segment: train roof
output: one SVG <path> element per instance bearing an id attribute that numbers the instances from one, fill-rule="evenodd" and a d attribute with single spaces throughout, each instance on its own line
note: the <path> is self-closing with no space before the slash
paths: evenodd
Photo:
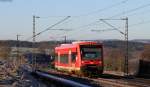
<path id="1" fill-rule="evenodd" d="M 71 48 L 75 48 L 79 45 L 83 45 L 94 44 L 92 45 L 96 44 L 100 44 L 102 43 L 98 43 L 93 41 L 75 41 L 77 42 L 73 42 L 70 44 L 62 44 L 54 49 L 60 49 Z"/>

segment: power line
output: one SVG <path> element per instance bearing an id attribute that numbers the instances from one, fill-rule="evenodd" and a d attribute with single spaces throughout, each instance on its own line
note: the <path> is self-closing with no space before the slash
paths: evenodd
<path id="1" fill-rule="evenodd" d="M 98 10 L 84 14 L 82 14 L 74 17 L 88 16 L 92 14 L 93 14 L 105 11 L 112 8 L 127 2 L 129 0 L 122 0 L 122 1 L 111 5 Z"/>
<path id="2" fill-rule="evenodd" d="M 146 21 L 144 21 L 137 23 L 129 25 L 128 27 L 133 27 L 138 26 L 144 24 L 150 23 L 150 20 Z M 91 31 L 99 32 L 103 32 L 112 31 L 116 30 L 116 26 L 115 28 L 106 29 L 98 30 L 92 29 Z M 117 29 L 121 28 L 122 27 L 118 27 Z M 84 29 L 83 27 L 82 29 Z M 80 28 L 80 30 L 81 30 L 81 29 Z"/>
<path id="3" fill-rule="evenodd" d="M 130 13 L 144 8 L 150 6 L 150 2 L 149 4 L 142 5 L 138 7 L 128 10 L 129 11 L 119 13 L 108 18 L 113 18 L 117 16 L 121 16 L 121 15 Z"/>
<path id="4" fill-rule="evenodd" d="M 119 13 L 108 18 L 114 18 L 112 17 L 120 16 L 126 14 L 131 13 L 144 8 L 150 6 L 150 4 L 146 4 L 142 5 L 138 7 L 128 10 L 129 11 Z M 128 26 L 131 27 L 138 25 L 137 26 L 142 24 L 149 23 L 150 21 L 146 21 L 144 22 L 143 22 L 138 23 L 134 24 Z M 106 30 L 101 30 L 104 31 L 108 31 L 117 30 L 115 29 L 110 29 Z M 135 13 L 134 15 L 136 15 Z M 133 16 L 133 15 L 132 14 L 132 16 Z"/>
<path id="5" fill-rule="evenodd" d="M 72 16 L 67 16 L 67 17 L 58 22 L 54 24 L 42 31 L 27 39 L 28 40 L 37 36 L 49 30 L 55 30 L 50 28 L 52 28 L 66 20 Z M 57 29 L 60 30 L 65 30 L 63 29 Z"/>
<path id="6" fill-rule="evenodd" d="M 49 30 L 55 26 L 61 23 L 71 17 L 69 16 L 67 16 L 67 17 L 60 21 L 55 24 L 52 25 L 46 29 L 36 34 L 34 37 L 41 34 L 42 33 L 48 30 Z"/>
<path id="7" fill-rule="evenodd" d="M 125 14 L 133 12 L 144 8 L 150 6 L 150 4 L 146 4 L 141 6 L 140 6 L 136 8 L 128 10 L 128 11 L 120 13 L 110 17 L 111 18 Z M 142 22 L 131 25 L 128 26 L 130 27 L 143 24 L 148 23 L 150 22 L 150 21 L 145 21 L 147 22 Z M 110 30 L 114 30 L 116 29 L 112 29 Z M 135 15 L 135 14 L 134 13 L 134 15 Z M 133 15 L 132 14 L 132 16 L 133 16 Z M 103 31 L 104 31 L 104 30 L 103 29 Z M 106 29 L 106 31 L 107 31 L 107 30 Z M 108 31 L 109 31 L 109 30 L 108 29 Z"/>
<path id="8" fill-rule="evenodd" d="M 72 30 L 79 29 L 74 32 L 68 34 L 70 35 L 73 33 L 75 33 L 85 28 L 82 27 L 92 26 L 94 24 L 99 22 L 99 20 L 97 21 L 91 22 L 91 23 L 80 26 L 72 29 Z M 67 33 L 62 36 L 67 35 L 68 36 Z M 73 36 L 74 35 L 72 35 L 72 36 Z"/>
<path id="9" fill-rule="evenodd" d="M 150 20 L 146 21 L 144 21 L 137 23 L 129 25 L 128 27 L 133 27 L 138 26 L 144 24 L 150 23 Z M 102 32 L 113 31 L 117 29 L 111 28 L 108 29 L 100 29 L 102 30 L 91 29 L 91 31 L 96 32 Z M 120 28 L 122 27 L 118 27 L 118 29 Z"/>
<path id="10" fill-rule="evenodd" d="M 146 14 L 150 12 L 150 10 L 146 11 L 148 10 L 144 11 L 143 11 L 139 13 L 135 13 L 127 15 L 128 17 L 131 16 L 129 17 L 134 16 L 138 14 Z"/>
<path id="11" fill-rule="evenodd" d="M 150 2 L 149 4 L 142 5 L 133 9 L 131 9 L 125 12 L 122 12 L 113 16 L 109 17 L 110 18 L 111 18 L 122 15 L 125 13 L 125 14 L 133 12 L 141 9 L 146 7 L 150 6 Z M 122 0 L 122 2 L 123 2 L 123 1 Z"/>
<path id="12" fill-rule="evenodd" d="M 116 30 L 117 29 L 114 29 L 110 28 L 112 29 L 108 29 L 98 30 L 93 29 L 90 31 L 95 32 L 103 32 Z"/>
<path id="13" fill-rule="evenodd" d="M 113 7 L 115 7 L 122 4 L 127 2 L 129 0 L 122 0 L 122 1 L 111 5 L 103 8 L 96 11 L 90 12 L 89 13 L 76 16 L 71 16 L 74 17 L 79 17 L 84 16 L 88 16 L 92 14 L 94 14 L 100 12 L 105 11 L 112 8 Z M 75 29 L 84 27 L 92 25 L 94 23 L 90 23 L 90 24 L 85 25 L 77 27 L 78 28 L 73 28 Z M 67 21 L 67 23 L 68 23 L 68 22 Z M 80 30 L 81 30 L 81 29 L 80 28 Z"/>
<path id="14" fill-rule="evenodd" d="M 52 30 L 65 31 L 72 31 L 72 29 L 65 29 L 62 28 L 58 29 L 50 29 L 48 30 Z M 33 38 L 33 36 L 28 38 L 25 40 L 29 40 Z M 34 36 L 35 37 L 41 34 L 42 33 L 39 33 Z"/>
<path id="15" fill-rule="evenodd" d="M 136 8 L 128 10 L 128 11 L 120 13 L 110 17 L 108 18 L 111 18 L 122 15 L 136 11 L 146 7 L 150 6 L 150 4 L 147 4 L 140 6 Z M 148 23 L 150 22 L 150 21 L 145 21 L 147 22 L 142 22 L 131 25 L 128 26 L 130 27 L 143 24 Z M 116 28 L 112 29 L 104 30 L 102 30 L 103 32 L 108 31 L 116 30 Z"/>
<path id="16" fill-rule="evenodd" d="M 126 13 L 130 13 L 138 10 L 146 7 L 150 6 L 150 4 L 147 4 L 140 6 L 136 8 L 129 10 L 125 12 L 120 13 L 109 18 L 111 18 L 117 16 L 123 15 L 124 13 L 128 14 Z M 122 2 L 123 4 L 123 1 Z M 80 28 L 80 30 L 81 30 L 81 29 Z M 114 30 L 114 29 L 113 28 L 113 30 Z"/>
<path id="17" fill-rule="evenodd" d="M 137 23 L 130 25 L 128 26 L 131 27 L 138 26 L 143 24 L 150 23 L 150 20 L 146 21 L 144 21 Z"/>
<path id="18" fill-rule="evenodd" d="M 39 17 L 43 19 L 54 18 L 62 18 L 67 16 L 45 16 L 41 17 L 41 16 Z"/>
<path id="19" fill-rule="evenodd" d="M 127 14 L 149 6 L 150 4 L 143 5 L 133 9 L 131 9 L 125 12 L 122 12 L 122 13 L 117 14 L 111 17 L 120 16 L 120 15 Z M 87 15 L 93 14 L 95 12 L 95 13 L 99 11 L 100 12 L 103 11 L 104 8 L 106 10 L 106 8 L 108 8 L 112 6 L 112 7 L 115 6 L 115 4 L 114 5 L 108 6 L 109 7 L 103 8 L 103 9 L 97 10 L 98 11 L 91 12 L 85 15 L 86 16 Z M 118 4 L 119 5 L 119 3 L 121 4 L 121 3 L 124 3 L 129 0 L 124 0 L 118 3 L 116 3 L 116 6 Z M 85 26 L 85 27 L 89 25 L 82 25 Z M 83 29 L 79 29 L 78 31 Z M 83 15 L 84 16 L 84 15 Z"/>
<path id="20" fill-rule="evenodd" d="M 112 8 L 113 7 L 115 7 L 122 4 L 127 2 L 129 0 L 122 0 L 122 1 L 111 5 L 104 8 L 100 9 L 96 11 L 90 12 L 86 14 L 76 16 L 72 16 L 75 17 L 86 16 L 100 12 L 105 11 Z M 85 26 L 89 26 L 94 23 L 91 23 L 89 24 L 77 27 L 78 28 L 87 27 Z M 52 17 L 58 17 L 56 16 L 49 16 Z M 58 16 L 61 17 L 63 16 Z M 81 30 L 81 29 L 80 28 L 80 30 Z"/>

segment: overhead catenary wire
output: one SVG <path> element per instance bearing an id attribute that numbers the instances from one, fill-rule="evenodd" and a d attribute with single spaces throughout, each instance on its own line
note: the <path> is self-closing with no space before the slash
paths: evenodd
<path id="1" fill-rule="evenodd" d="M 127 2 L 129 0 L 123 0 L 119 2 L 105 7 L 101 9 L 99 9 L 95 11 L 90 12 L 88 13 L 75 16 L 73 17 L 80 17 L 87 16 L 98 13 L 105 11 L 109 9 L 113 9 L 111 8 L 118 6 Z"/>
<path id="2" fill-rule="evenodd" d="M 146 5 L 142 5 L 136 8 L 131 9 L 125 12 L 122 12 L 117 15 L 117 14 L 112 17 L 121 16 L 122 15 L 131 13 L 141 9 L 149 6 L 149 4 L 144 4 Z M 86 29 L 84 28 L 80 28 L 77 30 L 74 31 L 79 31 L 83 29 Z M 72 29 L 76 29 L 78 28 L 74 28 Z M 122 0 L 124 1 L 126 0 Z M 100 12 L 101 12 L 101 11 L 100 10 Z M 93 13 L 92 12 L 92 14 L 93 14 Z M 89 15 L 90 15 L 90 14 L 89 13 Z M 143 24 L 143 23 L 142 22 L 142 24 Z M 129 26 L 130 28 L 130 25 Z M 86 27 L 86 26 L 85 25 L 85 27 Z M 69 33 L 69 35 L 70 35 L 70 34 Z M 72 34 L 71 33 L 71 35 L 72 35 Z"/>
<path id="3" fill-rule="evenodd" d="M 139 26 L 145 24 L 150 23 L 150 20 L 146 20 L 148 21 L 143 21 L 138 23 L 132 24 L 131 23 L 128 27 L 132 27 Z M 96 32 L 103 32 L 112 31 L 116 30 L 116 29 L 110 28 L 108 29 L 102 29 L 98 30 L 94 29 L 91 29 L 91 31 Z M 118 27 L 117 29 L 118 29 L 122 27 Z M 131 29 L 132 29 L 133 28 L 131 28 Z"/>
<path id="4" fill-rule="evenodd" d="M 150 2 L 149 4 L 145 4 L 135 8 L 129 10 L 125 12 L 122 12 L 112 16 L 107 18 L 108 19 L 113 18 L 117 16 L 119 16 L 133 12 L 144 8 L 150 6 Z M 132 16 L 135 15 L 137 14 L 132 14 Z"/>
<path id="5" fill-rule="evenodd" d="M 108 10 L 108 9 L 112 9 L 113 7 L 115 7 L 124 3 L 126 3 L 128 0 L 123 0 L 117 3 L 113 4 L 109 6 L 107 6 L 101 9 L 92 12 L 86 13 L 86 14 L 82 14 L 77 16 L 71 16 L 76 18 L 76 17 L 84 17 L 84 16 L 88 16 L 96 13 L 102 12 Z M 79 26 L 80 27 L 74 28 L 74 29 L 79 29 L 78 31 L 83 29 L 81 29 L 82 27 L 90 26 L 91 24 L 93 24 L 93 23 L 90 23 L 82 26 Z M 97 21 L 96 22 L 97 22 Z M 80 29 L 79 29 L 80 28 Z"/>
<path id="6" fill-rule="evenodd" d="M 35 36 L 39 35 L 44 32 L 51 29 L 52 28 L 57 25 L 61 23 L 71 17 L 69 16 L 67 16 L 67 17 L 60 21 L 55 24 L 52 25 L 46 29 L 38 33 L 33 37 L 37 37 Z"/>
<path id="7" fill-rule="evenodd" d="M 149 9 L 148 11 L 146 10 L 144 11 L 143 11 L 139 13 L 135 13 L 127 15 L 128 17 L 137 16 L 139 14 L 147 14 L 148 13 L 149 15 L 150 11 Z"/>
<path id="8" fill-rule="evenodd" d="M 135 8 L 128 10 L 129 11 L 119 13 L 110 17 L 108 17 L 108 19 L 111 18 L 115 18 L 113 17 L 120 16 L 125 14 L 132 13 L 133 12 L 144 8 L 150 6 L 150 2 L 149 4 L 145 4 Z M 130 27 L 134 27 L 132 26 L 140 25 L 145 23 L 149 23 L 150 21 L 146 21 L 144 22 L 137 23 L 130 25 L 128 26 Z M 113 29 L 99 30 L 102 32 L 108 31 L 112 31 L 116 29 L 115 28 Z M 135 13 L 130 16 L 136 15 L 136 13 Z M 98 31 L 96 30 L 91 30 L 94 31 Z"/>
<path id="9" fill-rule="evenodd" d="M 72 36 L 73 33 L 75 33 L 85 28 L 84 27 L 88 27 L 88 26 L 91 26 L 94 25 L 94 24 L 99 22 L 99 20 L 98 21 L 95 21 L 88 24 L 82 25 L 81 26 L 74 28 L 72 30 L 76 30 L 76 31 L 73 32 L 72 33 L 69 33 L 70 36 Z M 68 36 L 68 33 L 63 34 L 62 36 Z M 78 29 L 78 30 L 77 30 Z"/>
<path id="10" fill-rule="evenodd" d="M 145 4 L 135 8 L 128 10 L 124 12 L 119 13 L 110 17 L 107 18 L 112 18 L 120 16 L 126 14 L 131 13 L 138 10 L 145 8 L 150 6 L 150 3 L 146 4 Z"/>
<path id="11" fill-rule="evenodd" d="M 100 20 L 109 26 L 113 28 L 113 29 L 102 30 L 103 32 L 115 30 L 119 32 L 124 35 L 126 34 L 120 30 L 118 30 L 120 29 L 112 25 L 105 21 L 104 22 L 105 18 L 104 20 L 102 19 L 100 19 Z M 112 19 L 113 20 L 126 20 L 124 19 Z M 80 37 L 84 35 L 83 33 L 81 36 L 80 34 Z M 112 20 L 110 19 L 106 19 L 107 20 Z M 91 30 L 94 31 L 98 31 L 96 30 Z"/>
<path id="12" fill-rule="evenodd" d="M 149 4 L 142 5 L 136 8 L 129 10 L 125 12 L 127 14 L 141 9 L 146 7 L 150 6 L 150 2 Z M 144 21 L 130 25 L 128 26 L 130 27 L 139 25 L 149 23 L 150 21 L 149 19 L 148 21 Z M 120 16 L 124 14 L 124 12 L 120 13 L 109 18 L 111 18 L 116 16 Z M 128 16 L 133 16 L 137 14 L 135 13 Z M 150 11 L 145 11 L 148 12 Z M 112 30 L 114 30 L 113 28 Z M 143 15 L 143 12 L 142 13 Z"/>
<path id="13" fill-rule="evenodd" d="M 31 39 L 45 32 L 49 30 L 55 30 L 53 29 L 52 28 L 59 24 L 63 22 L 72 16 L 68 16 L 58 22 L 54 24 L 42 31 L 38 33 L 33 36 L 28 38 L 27 40 Z M 57 29 L 60 30 L 65 30 L 63 29 Z"/>
<path id="14" fill-rule="evenodd" d="M 150 3 L 146 4 L 145 4 L 135 8 L 128 10 L 124 12 L 119 13 L 110 17 L 107 18 L 112 18 L 126 14 L 128 14 L 136 11 L 150 6 Z M 140 24 L 145 24 L 143 23 L 139 23 L 132 25 L 133 26 Z M 147 24 L 149 22 L 148 20 Z M 131 25 L 128 26 L 131 27 Z M 116 29 L 111 29 L 114 30 Z M 134 15 L 136 15 L 135 13 Z M 132 16 L 133 16 L 133 15 L 132 14 Z"/>
<path id="15" fill-rule="evenodd" d="M 74 17 L 80 17 L 83 16 L 81 17 L 86 16 L 100 12 L 107 11 L 105 10 L 112 9 L 114 7 L 115 7 L 124 3 L 128 1 L 129 0 L 123 0 L 119 2 L 111 5 L 109 6 L 107 6 L 103 8 L 96 11 L 90 12 L 86 14 L 75 16 L 71 16 Z M 89 26 L 91 24 L 87 25 L 83 25 L 85 28 L 85 26 Z M 56 16 L 49 16 L 52 17 L 58 17 Z M 57 16 L 60 17 L 64 17 L 62 16 Z M 76 29 L 79 27 L 75 28 Z M 43 16 L 42 18 L 44 18 Z M 47 18 L 47 17 L 46 16 L 46 18 Z M 80 27 L 80 29 L 81 29 L 81 28 Z"/>
<path id="16" fill-rule="evenodd" d="M 119 32 L 124 35 L 125 35 L 124 32 L 123 32 L 120 30 L 118 30 L 120 29 L 110 24 L 103 20 L 101 21 L 112 27 L 114 29 L 111 29 L 103 30 L 103 32 L 115 30 Z M 77 35 L 81 37 L 80 38 L 86 34 L 82 33 L 82 35 Z M 119 19 L 112 19 L 115 20 L 121 20 Z M 97 21 L 97 22 L 101 22 L 99 21 L 101 20 Z M 97 30 L 92 30 L 95 31 Z M 123 18 L 122 20 L 124 20 Z M 83 27 L 82 29 L 84 29 Z M 109 20 L 109 19 L 108 18 L 108 20 Z M 80 30 L 81 30 L 81 29 L 80 28 Z"/>
<path id="17" fill-rule="evenodd" d="M 148 21 L 137 22 L 139 23 L 130 24 L 129 27 L 133 27 L 139 26 L 145 24 L 150 23 L 150 20 L 146 20 Z M 101 32 L 114 31 L 116 29 L 111 28 L 109 29 L 102 29 L 98 30 L 94 29 L 91 29 L 91 31 L 96 32 Z M 133 16 L 137 14 L 138 13 L 135 13 L 128 16 Z M 150 11 L 143 11 L 142 12 L 143 15 L 143 12 L 146 13 Z M 119 30 L 121 27 L 118 27 Z M 132 29 L 133 28 L 131 28 L 131 29 Z"/>
<path id="18" fill-rule="evenodd" d="M 146 21 L 144 21 L 137 23 L 130 25 L 129 26 L 129 27 L 133 27 L 138 26 L 144 24 L 150 23 L 150 20 Z"/>
<path id="19" fill-rule="evenodd" d="M 112 28 L 108 29 L 104 29 L 98 30 L 93 29 L 90 31 L 95 32 L 103 32 L 116 30 L 117 29 L 113 29 Z"/>

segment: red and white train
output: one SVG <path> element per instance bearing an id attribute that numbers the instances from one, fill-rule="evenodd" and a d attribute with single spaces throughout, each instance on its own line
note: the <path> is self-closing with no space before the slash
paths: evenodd
<path id="1" fill-rule="evenodd" d="M 74 42 L 71 44 L 62 44 L 59 46 L 55 48 L 56 57 L 55 58 L 55 62 L 54 60 L 55 67 L 56 69 L 70 72 L 82 72 L 80 73 L 87 71 L 92 72 L 96 72 L 100 74 L 103 72 L 103 45 L 101 43 L 91 42 Z"/>

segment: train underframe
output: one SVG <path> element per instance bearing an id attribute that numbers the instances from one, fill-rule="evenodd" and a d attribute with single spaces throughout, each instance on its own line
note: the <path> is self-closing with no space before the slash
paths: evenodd
<path id="1" fill-rule="evenodd" d="M 92 65 L 84 65 L 86 66 L 82 66 L 79 68 L 65 67 L 61 67 L 63 66 L 59 67 L 59 66 L 55 67 L 55 69 L 59 70 L 59 71 L 68 73 L 77 75 L 82 76 L 100 76 L 103 72 L 103 67 L 102 66 Z"/>

